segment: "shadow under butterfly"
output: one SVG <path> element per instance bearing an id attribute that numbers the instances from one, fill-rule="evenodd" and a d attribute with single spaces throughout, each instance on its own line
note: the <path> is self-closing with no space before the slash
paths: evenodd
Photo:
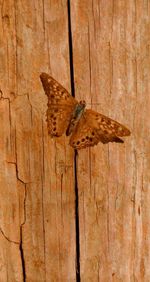
<path id="1" fill-rule="evenodd" d="M 101 114 L 90 109 L 85 109 L 86 105 L 85 101 L 78 102 L 75 98 L 71 96 L 65 88 L 54 79 L 46 73 L 41 73 L 40 77 L 45 93 L 48 97 L 47 122 L 48 132 L 51 137 L 59 137 L 65 133 L 67 136 L 71 135 L 69 143 L 74 149 L 80 149 L 98 144 L 98 142 L 102 142 L 104 144 L 110 142 L 125 143 L 120 137 L 129 136 L 130 132 L 126 127 L 115 121 Z"/>

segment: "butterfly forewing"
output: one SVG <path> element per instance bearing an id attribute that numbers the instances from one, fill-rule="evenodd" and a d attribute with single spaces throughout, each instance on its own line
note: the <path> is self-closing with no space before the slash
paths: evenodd
<path id="1" fill-rule="evenodd" d="M 124 126 L 117 122 L 105 116 L 94 111 L 89 109 L 85 111 L 85 112 L 82 116 L 74 132 L 71 137 L 70 141 L 70 145 L 76 149 L 81 149 L 87 147 L 96 145 L 99 142 L 103 142 L 101 143 L 105 144 L 109 142 L 114 142 L 123 143 L 123 140 L 118 137 L 120 137 L 130 135 L 130 131 Z"/>
<path id="2" fill-rule="evenodd" d="M 48 133 L 52 136 L 50 137 L 57 136 L 61 136 L 67 130 L 69 123 L 71 119 L 72 113 L 77 103 L 77 101 L 68 93 L 66 89 L 50 76 L 46 73 L 42 73 L 40 76 L 45 93 L 47 95 L 48 99 L 47 119 Z"/>
<path id="3" fill-rule="evenodd" d="M 102 134 L 110 135 L 114 135 L 120 137 L 126 136 L 130 135 L 130 131 L 124 126 L 116 121 L 115 121 L 112 119 L 101 114 L 90 109 L 87 109 L 85 115 L 86 113 L 86 119 L 89 124 L 90 122 L 90 125 L 98 130 L 99 134 L 104 133 Z"/>

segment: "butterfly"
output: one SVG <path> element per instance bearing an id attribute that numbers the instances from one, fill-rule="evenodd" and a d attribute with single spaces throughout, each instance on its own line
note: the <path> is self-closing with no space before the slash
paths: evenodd
<path id="1" fill-rule="evenodd" d="M 99 141 L 105 144 L 109 142 L 114 142 L 123 143 L 124 141 L 118 137 L 129 136 L 130 132 L 126 127 L 115 121 L 97 112 L 90 109 L 85 110 L 86 104 L 84 100 L 79 102 L 72 96 L 71 96 L 65 88 L 53 78 L 49 75 L 45 73 L 41 73 L 40 77 L 45 93 L 48 97 L 47 122 L 48 132 L 51 137 L 57 137 L 62 136 L 65 132 L 67 136 L 71 135 L 69 143 L 74 149 L 80 149 L 98 144 Z"/>

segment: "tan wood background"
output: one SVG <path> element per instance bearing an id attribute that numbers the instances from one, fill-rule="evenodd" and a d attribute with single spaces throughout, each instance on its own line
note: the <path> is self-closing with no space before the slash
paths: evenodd
<path id="1" fill-rule="evenodd" d="M 0 20 L 0 282 L 68 281 L 102 282 L 119 281 L 127 282 L 132 281 L 150 281 L 150 124 L 149 120 L 150 108 L 150 0 L 77 0 L 73 1 L 59 0 L 2 0 L 0 4 L 1 15 Z M 64 136 L 56 140 L 48 137 L 45 114 L 48 103 L 39 79 L 41 71 L 48 72 L 71 92 L 70 73 L 70 44 L 68 34 L 68 5 L 70 9 L 74 80 L 76 98 L 86 100 L 89 108 L 94 109 L 119 121 L 129 127 L 132 133 L 123 144 L 98 145 L 93 148 L 79 151 L 76 162 L 77 176 L 75 178 L 75 166 L 74 151 L 68 144 L 68 139 Z"/>

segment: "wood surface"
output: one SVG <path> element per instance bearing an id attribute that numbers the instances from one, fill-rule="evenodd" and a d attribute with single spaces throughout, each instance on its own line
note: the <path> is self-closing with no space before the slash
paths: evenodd
<path id="1" fill-rule="evenodd" d="M 150 281 L 150 124 L 149 120 L 150 100 L 150 0 L 78 0 L 72 1 L 60 0 L 0 1 L 1 18 L 0 23 L 0 282 L 43 281 L 61 282 L 82 281 L 89 282 Z M 68 144 L 68 138 L 64 136 L 54 140 L 48 136 L 46 121 L 47 98 L 38 77 L 42 71 L 49 73 L 71 93 L 71 86 L 74 87 L 76 98 L 86 100 L 87 106 L 124 124 L 131 130 L 131 137 L 127 137 L 124 144 L 102 144 L 79 151 L 76 157 L 74 151 Z"/>

